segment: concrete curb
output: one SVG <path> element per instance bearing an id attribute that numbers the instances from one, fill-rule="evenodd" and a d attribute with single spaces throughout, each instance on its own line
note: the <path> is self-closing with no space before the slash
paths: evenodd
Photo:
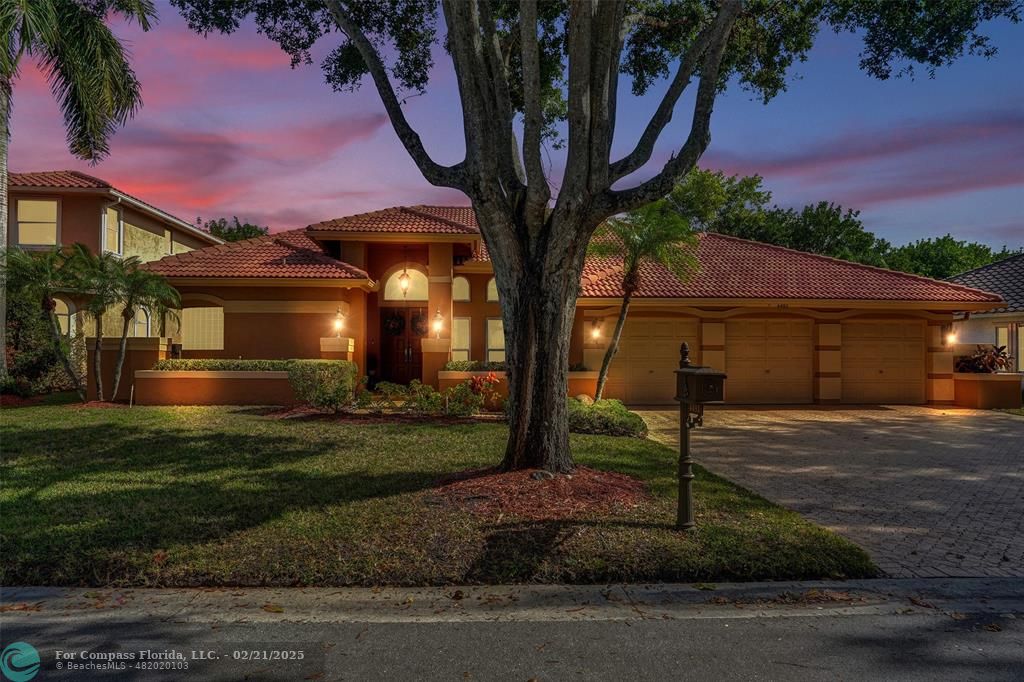
<path id="1" fill-rule="evenodd" d="M 971 578 L 967 579 L 898 579 L 764 583 L 579 586 L 551 585 L 526 585 L 417 588 L 213 588 L 193 589 L 12 587 L 0 591 L 0 615 L 4 619 L 40 622 L 54 620 L 63 622 L 153 620 L 201 623 L 316 622 L 520 622 L 716 618 L 947 613 L 953 616 L 989 613 L 1024 617 L 1024 578 Z"/>

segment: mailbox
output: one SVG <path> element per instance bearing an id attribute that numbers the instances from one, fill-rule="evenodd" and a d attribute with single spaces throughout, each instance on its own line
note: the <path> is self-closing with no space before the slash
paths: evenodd
<path id="1" fill-rule="evenodd" d="M 691 365 L 689 361 L 689 352 L 688 345 L 683 343 L 680 350 L 680 368 L 675 370 L 677 377 L 677 383 L 676 400 L 683 403 L 698 404 L 721 402 L 724 400 L 724 381 L 727 375 L 723 372 L 707 367 Z"/>

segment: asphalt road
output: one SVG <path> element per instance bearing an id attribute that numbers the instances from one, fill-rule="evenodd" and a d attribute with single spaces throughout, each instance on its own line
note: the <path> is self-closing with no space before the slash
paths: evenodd
<path id="1" fill-rule="evenodd" d="M 42 666 L 37 680 L 306 680 L 823 680 L 1024 680 L 1024 596 L 1019 583 L 973 582 L 965 592 L 950 582 L 952 591 L 902 590 L 899 583 L 864 582 L 851 584 L 740 587 L 718 586 L 704 593 L 691 587 L 615 588 L 469 588 L 454 601 L 451 589 L 384 594 L 368 592 L 286 590 L 162 591 L 131 590 L 124 593 L 82 590 L 56 598 L 36 599 L 47 591 L 6 590 L 0 615 L 0 642 L 27 641 L 39 650 Z M 109 656 L 132 654 L 122 670 L 77 670 L 73 665 L 104 664 Z M 144 650 L 180 655 L 181 659 L 139 661 Z M 259 660 L 276 652 L 302 652 L 302 660 Z"/>

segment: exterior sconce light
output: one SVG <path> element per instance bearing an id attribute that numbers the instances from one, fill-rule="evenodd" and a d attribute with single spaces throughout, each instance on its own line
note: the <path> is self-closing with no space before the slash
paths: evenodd
<path id="1" fill-rule="evenodd" d="M 602 335 L 600 322 L 598 320 L 594 320 L 591 326 L 591 330 L 590 334 L 592 339 L 595 340 L 599 339 Z"/>
<path id="2" fill-rule="evenodd" d="M 957 335 L 951 324 L 944 324 L 941 329 L 943 342 L 946 346 L 953 346 L 957 341 Z"/>
<path id="3" fill-rule="evenodd" d="M 440 339 L 440 334 L 442 330 L 443 326 L 443 322 L 444 318 L 439 308 L 433 319 L 432 328 L 435 333 L 435 338 Z"/>
<path id="4" fill-rule="evenodd" d="M 344 329 L 345 324 L 345 316 L 342 312 L 340 307 L 338 307 L 333 323 L 333 328 L 335 332 L 337 337 L 340 338 Z"/>
<path id="5" fill-rule="evenodd" d="M 946 335 L 945 340 L 947 345 L 954 345 L 957 341 L 957 336 L 955 332 L 950 332 Z"/>

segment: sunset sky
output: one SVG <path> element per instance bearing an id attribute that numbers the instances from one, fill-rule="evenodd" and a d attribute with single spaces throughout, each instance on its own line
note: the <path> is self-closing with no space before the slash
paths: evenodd
<path id="1" fill-rule="evenodd" d="M 144 95 L 144 108 L 113 140 L 111 157 L 93 168 L 67 153 L 60 113 L 40 73 L 27 65 L 15 87 L 10 166 L 14 172 L 77 167 L 187 220 L 234 215 L 284 230 L 325 219 L 400 204 L 463 204 L 469 202 L 458 192 L 432 187 L 423 180 L 395 137 L 370 83 L 354 94 L 333 92 L 324 82 L 317 60 L 334 46 L 335 35 L 318 43 L 313 65 L 290 69 L 288 56 L 248 25 L 234 35 L 203 38 L 191 33 L 171 7 L 160 4 L 161 23 L 148 34 L 119 24 L 115 30 L 129 42 Z M 896 243 L 945 234 L 997 245 L 1024 246 L 1024 27 L 999 22 L 988 30 L 1001 52 L 993 59 L 968 58 L 930 78 L 875 81 L 857 69 L 858 40 L 853 36 L 823 35 L 789 91 L 765 106 L 736 88 L 719 99 L 712 125 L 713 141 L 701 165 L 731 173 L 762 174 L 777 203 L 789 207 L 826 199 L 860 210 L 868 228 Z M 463 146 L 456 88 L 446 55 L 438 48 L 429 94 L 409 100 L 406 111 L 437 159 L 448 164 L 461 158 Z M 623 153 L 642 129 L 661 89 L 637 100 L 623 87 L 615 151 Z M 683 140 L 690 112 L 680 109 L 656 155 L 662 162 Z"/>

